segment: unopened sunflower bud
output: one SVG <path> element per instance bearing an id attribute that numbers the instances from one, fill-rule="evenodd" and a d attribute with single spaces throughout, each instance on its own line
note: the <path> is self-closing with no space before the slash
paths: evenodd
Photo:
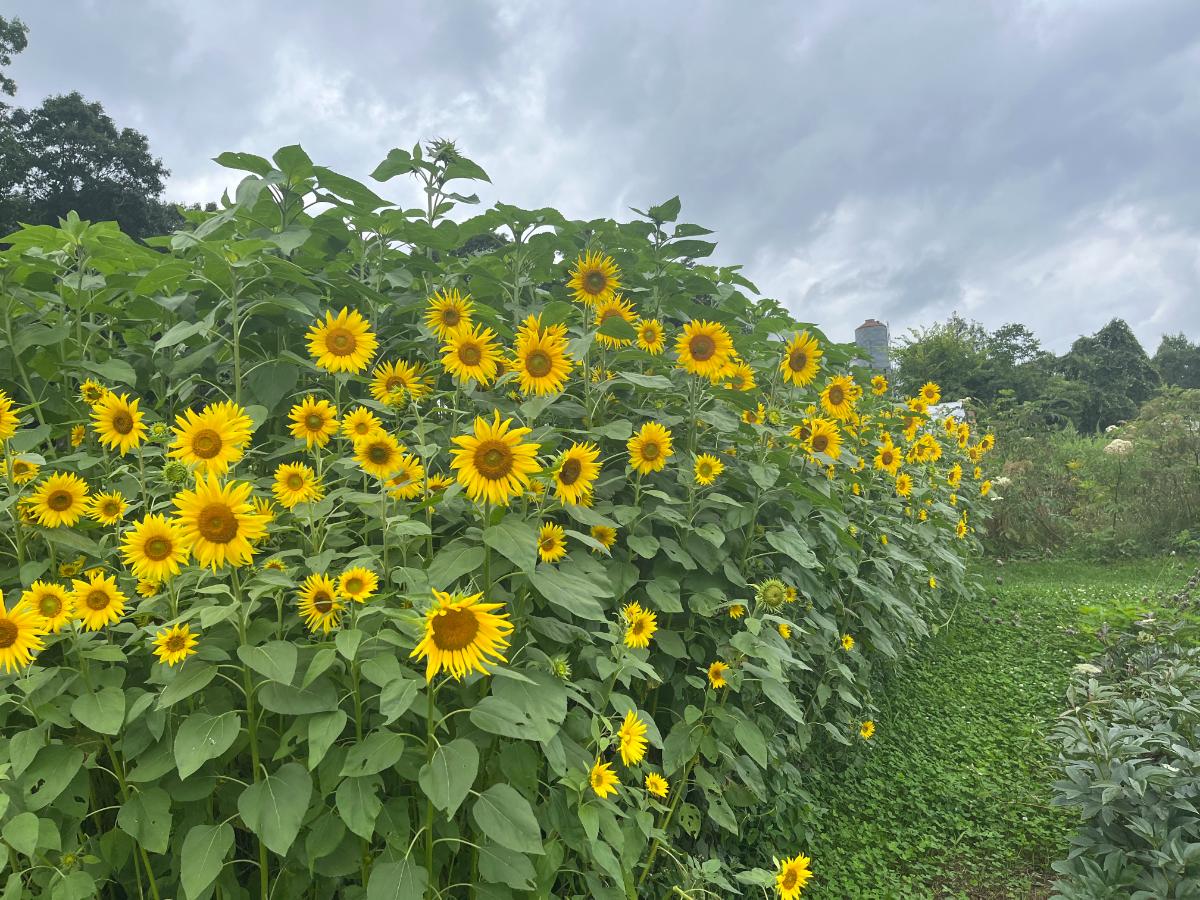
<path id="1" fill-rule="evenodd" d="M 181 484 L 185 482 L 189 475 L 189 469 L 187 465 L 179 460 L 170 460 L 164 465 L 162 474 L 165 481 L 171 484 Z"/>

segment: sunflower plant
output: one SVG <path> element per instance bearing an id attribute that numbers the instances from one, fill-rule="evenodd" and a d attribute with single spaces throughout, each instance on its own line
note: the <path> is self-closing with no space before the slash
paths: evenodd
<path id="1" fill-rule="evenodd" d="M 991 440 L 930 416 L 936 384 L 908 403 L 809 323 L 797 322 L 734 267 L 709 265 L 708 229 L 679 221 L 678 198 L 624 221 L 571 221 L 552 209 L 524 210 L 502 203 L 472 216 L 464 183 L 488 176 L 449 141 L 390 151 L 368 186 L 313 163 L 300 147 L 217 158 L 245 177 L 217 212 L 190 212 L 182 230 L 141 246 L 109 224 L 68 220 L 15 232 L 0 255 L 0 431 L 5 467 L 0 483 L 0 655 L 5 703 L 0 714 L 0 831 L 6 848 L 7 896 L 630 898 L 696 890 L 798 897 L 821 863 L 804 855 L 804 836 L 770 827 L 782 804 L 804 802 L 804 750 L 816 740 L 859 754 L 888 734 L 871 698 L 872 669 L 936 627 L 972 587 L 964 569 L 989 502 L 982 468 Z M 412 210 L 377 193 L 414 178 L 426 205 Z"/>

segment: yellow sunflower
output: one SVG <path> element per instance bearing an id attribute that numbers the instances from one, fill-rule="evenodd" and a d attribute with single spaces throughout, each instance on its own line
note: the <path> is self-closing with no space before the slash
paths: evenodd
<path id="1" fill-rule="evenodd" d="M 457 436 L 452 440 L 459 448 L 452 451 L 453 457 L 452 468 L 456 469 L 458 481 L 462 484 L 471 500 L 487 502 L 507 506 L 511 498 L 522 494 L 530 485 L 530 476 L 542 471 L 535 457 L 541 445 L 522 441 L 532 431 L 528 428 L 510 428 L 511 418 L 501 422 L 499 411 L 494 411 L 494 417 L 491 423 L 479 416 L 475 420 L 473 434 Z"/>
<path id="2" fill-rule="evenodd" d="M 19 486 L 35 479 L 40 470 L 40 465 L 30 460 L 18 457 L 13 460 L 11 474 L 12 481 Z M 0 479 L 8 476 L 8 465 L 4 460 L 0 460 Z"/>
<path id="3" fill-rule="evenodd" d="M 955 534 L 957 539 L 965 539 L 968 533 L 968 525 L 964 514 L 964 517 L 958 520 L 955 527 Z"/>
<path id="4" fill-rule="evenodd" d="M 889 441 L 880 446 L 874 460 L 874 464 L 875 468 L 894 476 L 898 470 L 901 463 L 901 455 L 898 449 Z"/>
<path id="5" fill-rule="evenodd" d="M 370 391 L 373 397 L 382 404 L 390 406 L 400 406 L 404 401 L 407 389 L 407 383 L 399 368 L 408 365 L 400 360 L 396 362 L 385 362 L 379 365 L 373 370 Z"/>
<path id="6" fill-rule="evenodd" d="M 196 468 L 199 472 L 222 475 L 243 456 L 245 447 L 250 441 L 253 423 L 243 408 L 231 401 L 206 405 L 199 414 L 189 410 L 177 417 L 174 432 L 175 438 L 170 448 L 168 455 Z"/>
<path id="7" fill-rule="evenodd" d="M 343 416 L 341 424 L 341 432 L 344 437 L 354 440 L 364 438 L 384 430 L 381 421 L 375 414 L 363 407 L 359 406 Z"/>
<path id="8" fill-rule="evenodd" d="M 442 670 L 458 680 L 473 671 L 488 675 L 487 665 L 506 662 L 505 652 L 513 627 L 506 613 L 496 613 L 505 605 L 501 603 L 481 603 L 482 593 L 467 596 L 433 590 L 434 605 L 426 612 L 425 634 L 409 656 L 416 658 L 426 658 L 428 683 Z"/>
<path id="9" fill-rule="evenodd" d="M 428 486 L 424 467 L 419 458 L 412 454 L 403 454 L 400 459 L 398 468 L 395 474 L 386 481 L 389 495 L 394 498 L 404 500 L 412 500 L 423 496 L 426 488 L 432 491 L 434 487 Z"/>
<path id="10" fill-rule="evenodd" d="M 589 773 L 589 783 L 596 795 L 603 799 L 617 792 L 617 787 L 619 779 L 611 765 L 597 760 Z"/>
<path id="11" fill-rule="evenodd" d="M 273 493 L 280 504 L 290 510 L 300 503 L 307 503 L 321 499 L 324 494 L 324 489 L 311 467 L 302 463 L 288 463 L 277 466 L 272 487 Z"/>
<path id="12" fill-rule="evenodd" d="M 447 372 L 462 381 L 474 381 L 485 386 L 497 378 L 501 356 L 499 345 L 496 340 L 496 335 L 492 330 L 481 325 L 467 325 L 450 333 L 442 349 L 443 365 Z"/>
<path id="13" fill-rule="evenodd" d="M 647 422 L 627 441 L 627 447 L 630 457 L 630 464 L 636 472 L 644 475 L 663 470 L 668 458 L 673 455 L 672 436 L 670 430 L 657 422 Z"/>
<path id="14" fill-rule="evenodd" d="M 161 586 L 158 582 L 143 580 L 139 580 L 136 586 L 137 593 L 144 598 L 151 598 L 155 596 L 160 592 Z"/>
<path id="15" fill-rule="evenodd" d="M 871 720 L 866 720 L 860 724 L 859 734 L 862 739 L 866 740 L 870 740 L 873 736 L 875 732 L 875 723 Z"/>
<path id="16" fill-rule="evenodd" d="M 114 525 L 123 519 L 127 506 L 125 499 L 120 492 L 108 492 L 92 496 L 88 505 L 87 515 L 103 525 Z"/>
<path id="17" fill-rule="evenodd" d="M 841 454 L 842 437 L 840 431 L 835 423 L 826 419 L 816 418 L 811 420 L 810 427 L 810 432 L 807 442 L 809 448 L 813 454 L 823 454 L 833 459 L 838 459 Z"/>
<path id="18" fill-rule="evenodd" d="M 566 546 L 566 536 L 564 528 L 560 525 L 546 522 L 542 524 L 539 531 L 537 547 L 539 558 L 546 563 L 554 563 L 565 557 L 567 553 Z"/>
<path id="19" fill-rule="evenodd" d="M 127 597 L 117 588 L 115 577 L 106 575 L 101 572 L 92 572 L 87 580 L 73 579 L 72 584 L 72 600 L 76 616 L 83 624 L 85 630 L 96 631 L 120 619 L 124 613 Z"/>
<path id="20" fill-rule="evenodd" d="M 646 791 L 651 795 L 660 799 L 665 799 L 669 793 L 669 784 L 665 778 L 657 773 L 651 772 L 646 775 L 644 783 Z"/>
<path id="21" fill-rule="evenodd" d="M 589 497 L 600 471 L 599 459 L 600 451 L 594 443 L 580 443 L 576 442 L 559 456 L 554 468 L 555 495 L 562 503 L 570 505 L 579 505 Z"/>
<path id="22" fill-rule="evenodd" d="M 301 403 L 293 406 L 289 412 L 290 432 L 295 438 L 305 440 L 307 447 L 319 446 L 324 447 L 338 430 L 337 410 L 328 400 L 318 400 L 308 394 Z"/>
<path id="23" fill-rule="evenodd" d="M 823 352 L 814 338 L 806 331 L 793 335 L 786 346 L 780 368 L 785 380 L 799 387 L 806 386 L 814 380 L 817 374 Z"/>
<path id="24" fill-rule="evenodd" d="M 913 486 L 913 481 L 910 475 L 904 472 L 900 472 L 896 477 L 895 486 L 897 495 L 901 497 L 906 497 L 910 496 Z"/>
<path id="25" fill-rule="evenodd" d="M 787 858 L 779 862 L 779 867 L 776 877 L 776 885 L 780 895 L 780 900 L 797 900 L 806 884 L 812 877 L 810 858 L 798 853 L 795 857 Z"/>
<path id="26" fill-rule="evenodd" d="M 777 631 L 781 638 L 788 641 L 792 635 L 792 630 L 790 625 L 786 623 L 777 623 Z"/>
<path id="27" fill-rule="evenodd" d="M 257 514 L 251 501 L 252 486 L 247 483 L 231 482 L 223 484 L 214 475 L 198 476 L 195 489 L 181 491 L 173 499 L 184 543 L 195 557 L 199 565 L 214 569 L 227 565 L 239 567 L 250 563 L 255 552 L 254 543 L 266 535 L 267 523 L 265 517 Z"/>
<path id="28" fill-rule="evenodd" d="M 172 667 L 182 662 L 188 657 L 195 654 L 199 635 L 191 632 L 189 624 L 183 624 L 160 629 L 153 642 L 154 652 L 160 661 Z"/>
<path id="29" fill-rule="evenodd" d="M 122 557 L 138 579 L 163 583 L 180 572 L 180 565 L 186 563 L 189 554 L 178 525 L 159 514 L 150 514 L 127 530 L 122 538 Z"/>
<path id="30" fill-rule="evenodd" d="M 74 526 L 88 508 L 88 489 L 86 483 L 75 474 L 53 473 L 45 479 L 30 493 L 29 502 L 39 524 L 46 527 Z"/>
<path id="31" fill-rule="evenodd" d="M 594 323 L 599 330 L 610 318 L 617 318 L 623 320 L 632 327 L 638 319 L 631 302 L 620 296 L 616 296 L 597 304 Z M 633 339 L 613 336 L 602 333 L 598 330 L 595 335 L 595 340 L 603 347 L 614 349 L 630 345 Z"/>
<path id="32" fill-rule="evenodd" d="M 920 390 L 920 398 L 925 404 L 930 405 L 937 404 L 941 397 L 940 387 L 935 383 L 931 381 L 925 383 Z"/>
<path id="33" fill-rule="evenodd" d="M 992 488 L 992 482 L 989 480 L 984 480 L 980 485 L 980 496 L 985 497 L 989 494 Z"/>
<path id="34" fill-rule="evenodd" d="M 518 374 L 520 389 L 525 395 L 541 396 L 561 392 L 575 363 L 567 353 L 568 341 L 565 325 L 557 325 L 542 329 L 539 316 L 530 315 L 518 331 L 515 345 L 513 366 Z"/>
<path id="35" fill-rule="evenodd" d="M 82 445 L 86 439 L 86 427 L 82 425 L 76 425 L 71 428 L 70 435 L 70 443 L 72 448 L 76 448 Z"/>
<path id="36" fill-rule="evenodd" d="M 111 393 L 107 387 L 93 379 L 87 379 L 80 385 L 79 392 L 79 396 L 82 401 L 89 406 L 94 406 Z"/>
<path id="37" fill-rule="evenodd" d="M 663 325 L 656 319 L 643 319 L 638 320 L 637 327 L 637 347 L 653 355 L 658 355 L 664 352 L 666 346 Z"/>
<path id="38" fill-rule="evenodd" d="M 762 425 L 765 419 L 766 413 L 765 407 L 759 402 L 754 410 L 744 410 L 742 414 L 742 421 L 747 424 L 754 425 Z"/>
<path id="39" fill-rule="evenodd" d="M 733 363 L 727 374 L 726 388 L 746 392 L 753 390 L 757 386 L 754 370 L 744 362 Z"/>
<path id="40" fill-rule="evenodd" d="M 877 374 L 871 378 L 872 393 L 876 396 L 881 396 L 887 393 L 889 386 L 888 382 L 885 376 L 881 374 Z"/>
<path id="41" fill-rule="evenodd" d="M 444 291 L 436 292 L 427 301 L 425 323 L 439 341 L 445 341 L 450 333 L 465 325 L 469 327 L 472 323 L 471 315 L 473 310 L 473 303 L 468 293 L 464 298 L 457 289 L 449 289 Z"/>
<path id="42" fill-rule="evenodd" d="M 364 567 L 353 567 L 344 571 L 338 578 L 338 591 L 340 596 L 358 603 L 363 603 L 377 592 L 379 582 L 376 573 Z"/>
<path id="43" fill-rule="evenodd" d="M 351 311 L 344 307 L 336 316 L 330 311 L 326 311 L 324 320 L 319 319 L 311 326 L 306 335 L 309 352 L 317 366 L 333 373 L 343 372 L 358 373 L 366 367 L 376 351 L 378 343 L 376 336 L 370 331 L 370 325 L 357 310 Z"/>
<path id="44" fill-rule="evenodd" d="M 74 606 L 71 596 L 65 587 L 56 583 L 37 580 L 21 594 L 20 603 L 32 609 L 42 618 L 42 627 L 47 632 L 57 633 L 74 617 Z"/>
<path id="45" fill-rule="evenodd" d="M 575 300 L 589 306 L 597 305 L 612 299 L 616 292 L 621 286 L 620 271 L 611 256 L 602 255 L 597 252 L 590 252 L 579 256 L 570 273 L 570 278 L 567 285 Z"/>
<path id="46" fill-rule="evenodd" d="M 619 751 L 623 764 L 627 766 L 639 764 L 645 756 L 648 742 L 646 737 L 647 726 L 632 709 L 626 715 L 621 726 L 618 731 Z"/>
<path id="47" fill-rule="evenodd" d="M 694 477 L 697 484 L 708 486 L 713 484 L 717 477 L 721 475 L 724 469 L 724 464 L 716 457 L 710 454 L 701 454 L 695 459 Z"/>
<path id="48" fill-rule="evenodd" d="M 686 324 L 676 340 L 675 349 L 678 359 L 677 366 L 692 374 L 705 378 L 716 379 L 729 368 L 735 352 L 732 339 L 724 326 L 715 322 L 694 320 Z"/>
<path id="49" fill-rule="evenodd" d="M 0 664 L 6 673 L 11 673 L 25 668 L 32 663 L 34 655 L 44 647 L 42 637 L 47 630 L 44 624 L 44 618 L 36 609 L 21 602 L 16 603 L 10 611 L 7 607 L 0 592 Z"/>
<path id="50" fill-rule="evenodd" d="M 710 664 L 707 670 L 707 677 L 711 687 L 717 689 L 726 687 L 728 683 L 725 676 L 729 669 L 728 665 L 721 661 L 717 660 Z"/>
<path id="51" fill-rule="evenodd" d="M 333 582 L 326 574 L 312 574 L 307 577 L 298 593 L 298 610 L 306 627 L 312 632 L 320 631 L 326 635 L 339 625 L 344 606 L 343 602 L 339 599 Z"/>
<path id="52" fill-rule="evenodd" d="M 730 606 L 728 610 L 728 616 L 732 619 L 736 620 L 744 617 L 747 611 L 746 606 L 740 603 L 735 603 Z"/>
<path id="53" fill-rule="evenodd" d="M 609 550 L 615 545 L 617 537 L 617 532 L 615 528 L 605 525 L 594 525 L 590 530 L 591 535 L 605 550 Z"/>
<path id="54" fill-rule="evenodd" d="M 638 607 L 637 611 L 626 616 L 627 625 L 623 639 L 626 646 L 632 649 L 643 649 L 647 648 L 657 628 L 657 614 L 652 611 L 642 609 Z"/>
<path id="55" fill-rule="evenodd" d="M 404 449 L 396 439 L 387 432 L 380 431 L 354 442 L 354 458 L 361 468 L 369 474 L 382 479 L 388 478 L 399 468 Z"/>
<path id="56" fill-rule="evenodd" d="M 828 414 L 841 421 L 846 421 L 852 417 L 859 390 L 852 377 L 843 375 L 832 377 L 820 394 L 821 405 Z"/>
<path id="57" fill-rule="evenodd" d="M 122 455 L 139 446 L 146 438 L 147 428 L 143 421 L 143 415 L 138 409 L 138 400 L 129 398 L 127 394 L 117 395 L 110 392 L 92 408 L 93 428 L 97 433 L 101 444 L 110 449 L 116 450 Z"/>

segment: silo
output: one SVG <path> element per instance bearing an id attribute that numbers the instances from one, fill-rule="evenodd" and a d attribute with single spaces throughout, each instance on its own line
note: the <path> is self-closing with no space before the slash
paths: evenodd
<path id="1" fill-rule="evenodd" d="M 868 319 L 855 330 L 855 343 L 862 350 L 869 361 L 871 368 L 883 372 L 890 371 L 889 340 L 889 332 L 887 324 L 874 319 Z"/>

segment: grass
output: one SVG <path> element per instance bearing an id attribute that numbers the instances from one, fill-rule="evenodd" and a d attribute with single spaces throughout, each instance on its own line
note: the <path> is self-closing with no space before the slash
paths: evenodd
<path id="1" fill-rule="evenodd" d="M 1094 630 L 1106 621 L 1134 616 L 1158 589 L 1177 589 L 1188 576 L 1181 562 L 1156 560 L 1099 566 L 1067 561 L 991 565 L 981 572 L 988 594 L 977 603 L 958 610 L 951 623 L 886 674 L 876 693 L 878 734 L 851 765 L 825 762 L 803 844 L 816 872 L 805 898 L 1041 898 L 1050 896 L 1051 863 L 1064 854 L 1074 823 L 1068 813 L 1050 806 L 1050 784 L 1057 777 L 1056 758 L 1043 737 L 1060 710 L 1072 666 L 1094 654 Z"/>

